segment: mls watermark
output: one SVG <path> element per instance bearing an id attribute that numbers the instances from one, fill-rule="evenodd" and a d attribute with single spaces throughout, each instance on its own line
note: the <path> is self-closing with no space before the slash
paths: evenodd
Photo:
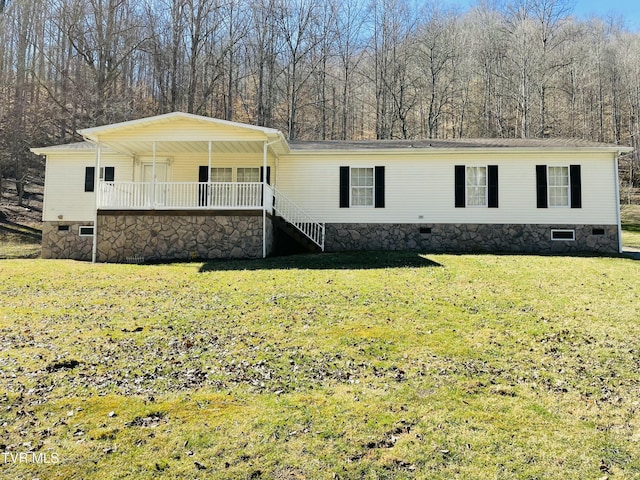
<path id="1" fill-rule="evenodd" d="M 0 463 L 9 464 L 29 464 L 50 465 L 54 465 L 60 463 L 60 458 L 58 454 L 54 452 L 50 453 L 37 452 L 0 452 Z"/>

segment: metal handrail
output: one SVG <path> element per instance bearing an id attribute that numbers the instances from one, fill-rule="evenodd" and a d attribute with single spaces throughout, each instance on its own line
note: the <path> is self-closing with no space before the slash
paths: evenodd
<path id="1" fill-rule="evenodd" d="M 292 225 L 318 246 L 324 251 L 325 233 L 325 224 L 317 221 L 280 191 L 272 187 L 274 192 L 275 201 L 273 207 L 277 215 L 281 217 Z"/>

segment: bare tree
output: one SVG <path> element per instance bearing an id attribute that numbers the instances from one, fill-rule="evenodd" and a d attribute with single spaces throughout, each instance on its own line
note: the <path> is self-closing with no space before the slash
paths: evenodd
<path id="1" fill-rule="evenodd" d="M 74 21 L 69 28 L 68 35 L 74 49 L 89 69 L 93 96 L 92 116 L 95 122 L 103 122 L 122 117 L 121 112 L 110 113 L 112 102 L 116 97 L 116 81 L 122 72 L 122 66 L 142 44 L 144 39 L 140 37 L 140 26 L 136 24 L 129 0 L 90 0 L 86 3 L 80 0 L 76 0 Z"/>
<path id="2" fill-rule="evenodd" d="M 274 124 L 273 120 L 277 94 L 276 85 L 277 75 L 277 58 L 282 42 L 276 20 L 276 13 L 278 9 L 277 0 L 254 0 L 250 5 L 251 14 L 250 18 L 252 35 L 248 35 L 245 48 L 247 59 L 253 58 L 253 62 L 249 61 L 249 69 L 252 73 L 250 77 L 255 95 L 255 110 L 254 117 L 257 124 L 270 126 Z"/>
<path id="3" fill-rule="evenodd" d="M 314 35 L 314 30 L 317 26 L 317 14 L 321 5 L 314 0 L 300 0 L 296 2 L 289 2 L 281 0 L 279 7 L 279 15 L 276 20 L 284 41 L 283 61 L 285 73 L 285 89 L 288 100 L 287 110 L 288 126 L 287 130 L 289 139 L 293 140 L 297 138 L 299 129 L 298 120 L 298 110 L 301 90 L 311 75 L 313 70 L 310 55 L 320 40 L 318 35 Z"/>
<path id="4" fill-rule="evenodd" d="M 454 98 L 456 81 L 456 73 L 454 69 L 458 57 L 462 55 L 458 39 L 458 31 L 457 18 L 454 13 L 440 10 L 432 5 L 421 14 L 424 21 L 420 28 L 417 45 L 419 70 L 424 83 L 424 96 L 427 100 L 426 111 L 423 122 L 425 127 L 424 131 L 428 138 L 438 138 L 438 126 L 445 109 L 452 104 Z"/>
<path id="5" fill-rule="evenodd" d="M 410 43 L 416 26 L 415 14 L 407 3 L 402 0 L 378 0 L 374 2 L 371 21 L 373 34 L 371 55 L 372 59 L 373 76 L 372 80 L 375 86 L 376 124 L 376 139 L 386 139 L 394 137 L 399 123 L 401 137 L 408 138 L 407 116 L 413 101 L 407 89 L 416 85 L 408 79 L 410 59 L 413 54 Z"/>
<path id="6" fill-rule="evenodd" d="M 335 43 L 341 82 L 341 99 L 340 103 L 341 117 L 339 138 L 345 140 L 353 135 L 349 125 L 349 120 L 353 115 L 352 103 L 355 104 L 353 85 L 354 72 L 359 68 L 363 58 L 364 51 L 363 32 L 365 23 L 367 19 L 365 10 L 362 3 L 357 0 L 346 0 L 337 2 L 336 31 Z"/>

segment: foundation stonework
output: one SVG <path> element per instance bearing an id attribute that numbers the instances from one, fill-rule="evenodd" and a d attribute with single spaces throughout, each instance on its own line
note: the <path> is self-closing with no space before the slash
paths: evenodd
<path id="1" fill-rule="evenodd" d="M 231 214 L 194 213 L 182 214 L 170 211 L 162 212 L 127 213 L 103 211 L 98 217 L 98 233 L 97 262 L 120 262 L 207 259 L 234 258 L 261 258 L 263 254 L 262 211 Z M 273 246 L 273 235 L 271 218 L 267 215 L 267 254 L 271 253 Z"/>
<path id="2" fill-rule="evenodd" d="M 86 260 L 90 261 L 92 257 L 93 236 L 79 236 L 79 226 L 93 226 L 93 222 L 60 222 L 44 222 L 42 229 L 42 258 L 47 259 L 63 259 Z"/>
<path id="3" fill-rule="evenodd" d="M 612 254 L 618 253 L 618 230 L 616 225 L 522 225 L 514 224 L 502 225 L 480 224 L 326 224 L 325 250 L 329 252 L 356 250 L 407 250 L 433 252 L 470 253 L 474 252 L 556 254 L 589 253 Z M 551 230 L 575 230 L 575 241 L 551 240 Z"/>
<path id="4" fill-rule="evenodd" d="M 618 230 L 616 225 L 515 225 L 457 224 L 326 224 L 325 252 L 364 250 L 407 250 L 440 253 L 507 253 L 568 254 L 581 253 L 618 254 Z M 97 262 L 130 262 L 230 258 L 262 258 L 262 211 L 238 212 L 186 212 L 164 211 L 126 212 L 102 211 L 98 217 L 98 241 Z M 44 222 L 42 237 L 42 258 L 61 258 L 90 261 L 92 256 L 93 236 L 79 236 L 79 226 L 92 226 L 92 222 Z M 551 230 L 575 230 L 575 240 L 551 240 Z M 275 251 L 272 218 L 267 215 L 267 255 Z"/>

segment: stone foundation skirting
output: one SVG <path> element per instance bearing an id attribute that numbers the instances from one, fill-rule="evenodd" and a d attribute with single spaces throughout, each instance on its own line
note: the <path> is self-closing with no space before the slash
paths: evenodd
<path id="1" fill-rule="evenodd" d="M 430 252 L 470 253 L 474 252 L 556 254 L 587 253 L 618 254 L 618 230 L 616 225 L 524 225 L 514 224 L 500 225 L 478 224 L 326 224 L 325 250 L 331 252 L 357 250 L 408 250 Z M 574 232 L 575 240 L 564 239 L 552 240 L 552 230 L 570 231 L 556 234 L 560 237 L 571 236 L 570 230 Z"/>
<path id="2" fill-rule="evenodd" d="M 171 260 L 209 259 L 232 258 L 261 258 L 263 254 L 263 223 L 262 211 L 217 213 L 211 212 L 177 212 L 173 211 L 119 212 L 101 211 L 98 217 L 98 239 L 97 262 L 141 262 Z M 271 253 L 273 246 L 273 231 L 271 217 L 267 215 L 267 254 Z"/>
<path id="3" fill-rule="evenodd" d="M 585 253 L 618 254 L 618 230 L 616 225 L 537 225 L 435 224 L 326 224 L 325 252 L 365 250 L 408 250 L 439 253 L 511 253 L 562 254 Z M 102 211 L 98 217 L 98 242 L 97 261 L 102 262 L 137 262 L 229 258 L 262 258 L 262 211 L 237 212 L 187 212 L 165 211 L 126 212 Z M 91 227 L 93 222 L 44 222 L 42 237 L 42 258 L 61 258 L 91 261 L 93 236 L 80 234 L 80 227 Z M 274 251 L 272 216 L 267 216 L 267 255 Z M 552 231 L 560 231 L 556 240 L 552 239 Z"/>
<path id="4" fill-rule="evenodd" d="M 80 236 L 80 227 L 85 226 L 89 227 L 93 226 L 93 222 L 61 222 L 44 222 L 42 228 L 42 258 L 49 259 L 58 259 L 91 260 L 92 256 L 93 240 L 93 236 Z"/>

